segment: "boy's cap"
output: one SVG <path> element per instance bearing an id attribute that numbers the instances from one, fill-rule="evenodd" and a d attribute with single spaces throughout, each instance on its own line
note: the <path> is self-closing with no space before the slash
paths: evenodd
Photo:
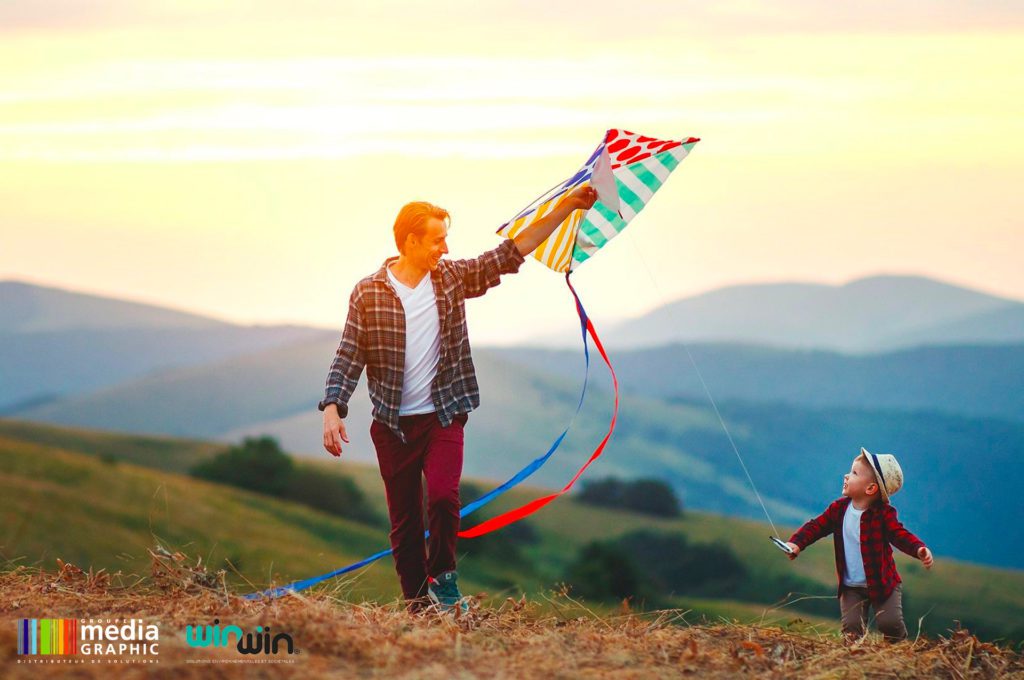
<path id="1" fill-rule="evenodd" d="M 864 460 L 872 469 L 876 476 L 882 500 L 888 504 L 891 496 L 898 492 L 903 484 L 903 472 L 894 455 L 890 454 L 872 454 L 862 447 L 859 458 Z"/>

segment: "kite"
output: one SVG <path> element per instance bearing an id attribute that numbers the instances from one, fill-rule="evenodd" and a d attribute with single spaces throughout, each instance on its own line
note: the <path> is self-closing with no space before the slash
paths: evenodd
<path id="1" fill-rule="evenodd" d="M 574 175 L 547 192 L 498 229 L 498 234 L 511 238 L 548 213 L 570 192 L 588 182 L 598 191 L 599 201 L 585 213 L 576 210 L 533 252 L 533 257 L 554 271 L 566 273 L 574 271 L 623 230 L 642 209 L 699 140 L 691 137 L 683 141 L 661 140 L 623 130 L 611 129 L 586 162 Z"/>
<path id="2" fill-rule="evenodd" d="M 598 199 L 587 212 L 573 211 L 533 253 L 533 257 L 554 271 L 564 273 L 566 282 L 573 296 L 584 333 L 584 348 L 588 332 L 611 374 L 614 396 L 614 406 L 607 433 L 584 464 L 562 489 L 459 532 L 459 538 L 473 538 L 489 533 L 528 516 L 569 491 L 585 471 L 603 452 L 615 428 L 619 404 L 618 381 L 611 363 L 570 279 L 570 274 L 588 260 L 613 238 L 618 235 L 643 208 L 700 139 L 691 137 L 683 141 L 662 140 L 619 129 L 610 129 L 586 162 L 574 175 L 551 189 L 498 229 L 497 234 L 512 238 L 550 212 L 572 191 L 588 182 L 597 190 Z"/>
<path id="3" fill-rule="evenodd" d="M 472 538 L 489 533 L 528 516 L 569 491 L 584 472 L 602 453 L 615 427 L 619 404 L 618 382 L 607 354 L 569 278 L 571 274 L 623 230 L 642 209 L 699 140 L 693 136 L 682 140 L 662 140 L 619 129 L 609 129 L 601 142 L 578 171 L 543 194 L 496 231 L 500 235 L 511 238 L 552 211 L 572 191 L 588 183 L 597 190 L 598 199 L 588 211 L 573 211 L 533 253 L 533 257 L 554 271 L 565 274 L 566 283 L 574 299 L 584 346 L 585 370 L 583 385 L 576 410 L 569 424 L 544 454 L 538 456 L 501 485 L 460 509 L 460 517 L 468 516 L 526 479 L 546 463 L 567 435 L 581 409 L 588 385 L 590 357 L 587 337 L 592 338 L 612 377 L 614 392 L 614 408 L 608 431 L 585 463 L 562 489 L 459 532 L 460 538 Z M 391 549 L 385 549 L 359 561 L 328 573 L 247 595 L 247 599 L 274 597 L 308 588 L 323 581 L 364 567 L 390 554 Z"/>

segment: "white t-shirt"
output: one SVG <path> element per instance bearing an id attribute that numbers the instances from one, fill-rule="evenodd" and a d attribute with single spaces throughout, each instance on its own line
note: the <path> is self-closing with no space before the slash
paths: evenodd
<path id="1" fill-rule="evenodd" d="M 865 571 L 861 549 L 861 533 L 860 529 L 861 517 L 864 511 L 856 509 L 851 501 L 843 517 L 843 538 L 845 557 L 845 572 L 843 576 L 844 585 L 863 587 L 867 585 Z"/>
<path id="2" fill-rule="evenodd" d="M 399 416 L 430 413 L 436 410 L 431 397 L 431 385 L 436 374 L 439 361 L 440 339 L 440 327 L 437 305 L 430 274 L 425 274 L 417 286 L 413 289 L 401 283 L 387 266 L 388 276 L 404 308 L 406 327 L 406 341 L 403 388 Z"/>

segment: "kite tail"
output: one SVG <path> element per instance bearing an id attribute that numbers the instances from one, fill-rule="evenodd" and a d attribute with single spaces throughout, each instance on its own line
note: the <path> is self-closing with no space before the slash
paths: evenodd
<path id="1" fill-rule="evenodd" d="M 607 433 L 588 459 L 563 489 L 553 494 L 536 499 L 526 504 L 483 522 L 471 528 L 459 532 L 459 538 L 475 538 L 494 531 L 527 517 L 569 491 L 584 472 L 602 453 L 615 427 L 619 405 L 619 388 L 615 372 L 596 332 L 586 313 L 578 296 L 570 281 L 570 274 L 566 273 L 566 282 L 575 300 L 581 323 L 593 340 L 612 377 L 614 392 L 614 408 Z"/>
<path id="2" fill-rule="evenodd" d="M 463 505 L 460 510 L 460 517 L 464 517 L 489 503 L 529 477 L 545 464 L 566 437 L 581 409 L 588 386 L 590 356 L 587 336 L 589 320 L 573 289 L 580 321 L 585 360 L 585 373 L 583 385 L 575 412 L 569 424 L 553 442 L 545 453 L 533 460 L 502 484 L 470 503 Z M 335 577 L 360 569 L 392 553 L 392 549 L 385 549 L 359 561 L 325 574 L 293 582 L 289 584 L 246 595 L 244 599 L 275 598 L 290 592 L 295 592 L 303 590 Z M 425 537 L 430 536 L 427 530 Z"/>

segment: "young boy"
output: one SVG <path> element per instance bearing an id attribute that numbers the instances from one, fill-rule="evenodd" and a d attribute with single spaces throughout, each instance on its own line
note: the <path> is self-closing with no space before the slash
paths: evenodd
<path id="1" fill-rule="evenodd" d="M 934 564 L 932 554 L 922 541 L 904 528 L 889 500 L 903 485 L 903 473 L 895 457 L 889 454 L 873 454 L 862 448 L 844 479 L 842 497 L 835 501 L 818 517 L 809 521 L 791 536 L 788 546 L 791 550 L 790 559 L 795 559 L 802 550 L 824 536 L 833 533 L 843 633 L 851 639 L 863 637 L 867 626 L 869 604 L 874 606 L 878 628 L 887 642 L 895 642 L 907 638 L 907 632 L 902 613 L 901 579 L 896 570 L 891 545 L 920 560 L 927 570 Z"/>

